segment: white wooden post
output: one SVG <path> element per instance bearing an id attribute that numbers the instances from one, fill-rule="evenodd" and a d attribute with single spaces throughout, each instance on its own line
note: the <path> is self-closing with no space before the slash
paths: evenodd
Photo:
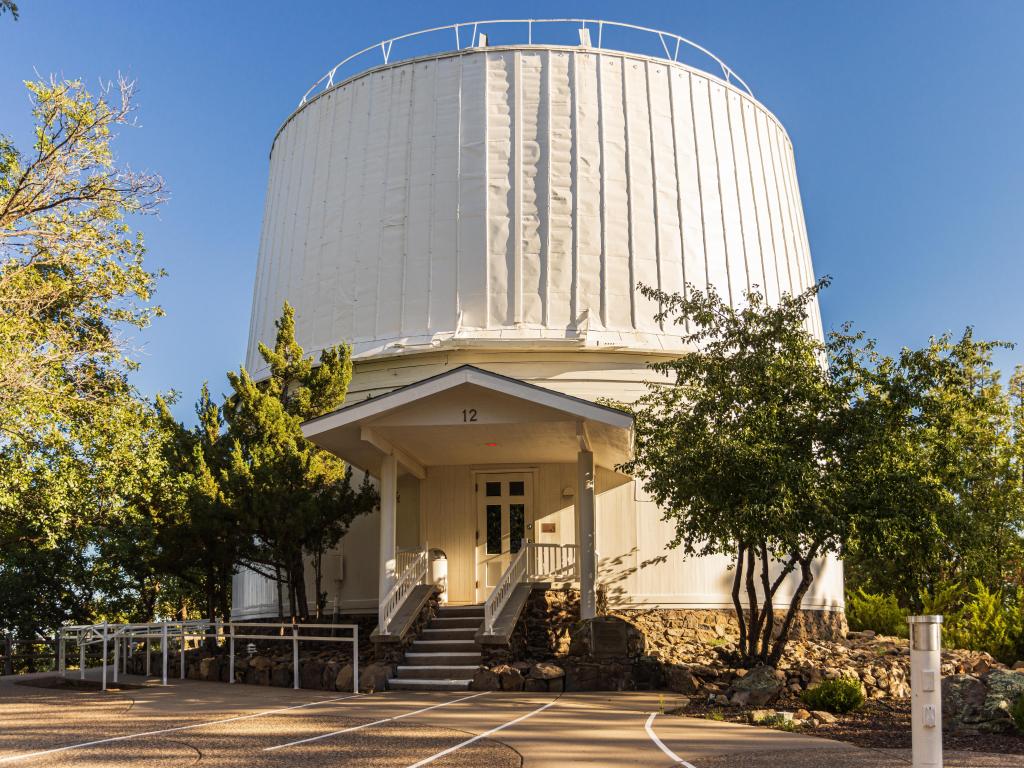
<path id="1" fill-rule="evenodd" d="M 378 598 L 380 611 L 385 598 L 395 582 L 396 574 L 396 519 L 397 497 L 397 459 L 392 455 L 385 455 L 382 460 L 380 479 L 380 540 L 379 545 L 380 567 L 379 593 Z M 379 626 L 381 632 L 385 631 L 383 614 L 379 613 Z"/>
<path id="2" fill-rule="evenodd" d="M 186 637 L 184 620 L 181 624 L 180 649 L 180 679 L 184 680 L 186 677 L 186 666 L 185 649 Z"/>
<path id="3" fill-rule="evenodd" d="M 234 627 L 233 623 L 229 623 L 229 684 L 235 684 L 235 646 Z"/>
<path id="4" fill-rule="evenodd" d="M 105 621 L 102 627 L 103 634 L 102 637 L 102 690 L 107 691 L 107 663 L 108 643 L 107 624 Z"/>
<path id="5" fill-rule="evenodd" d="M 151 639 L 152 632 L 151 627 L 147 626 L 145 639 L 146 661 L 145 672 L 147 679 L 151 674 L 152 637 Z"/>
<path id="6" fill-rule="evenodd" d="M 59 645 L 58 650 L 58 657 L 59 671 L 62 677 L 66 677 L 66 668 L 65 649 L 64 634 L 62 629 L 59 628 L 57 637 Z"/>
<path id="7" fill-rule="evenodd" d="M 166 686 L 168 677 L 168 639 L 167 622 L 162 622 L 161 633 L 162 667 L 162 685 Z"/>
<path id="8" fill-rule="evenodd" d="M 353 692 L 357 694 L 359 693 L 359 660 L 358 625 L 353 625 L 353 659 L 352 663 L 353 669 Z"/>
<path id="9" fill-rule="evenodd" d="M 120 648 L 120 638 L 115 635 L 114 640 L 113 677 L 113 682 L 118 684 L 119 678 L 119 668 L 121 659 Z"/>
<path id="10" fill-rule="evenodd" d="M 576 508 L 579 537 L 578 550 L 581 595 L 580 604 L 580 619 L 590 619 L 596 617 L 596 565 L 595 482 L 593 453 L 588 450 L 579 450 L 577 464 L 578 483 Z"/>
<path id="11" fill-rule="evenodd" d="M 86 646 L 84 640 L 83 631 L 79 630 L 77 634 L 79 646 L 79 655 L 80 673 L 79 677 L 83 680 L 85 679 L 86 658 Z"/>
<path id="12" fill-rule="evenodd" d="M 299 659 L 298 636 L 298 627 L 293 623 L 292 628 L 293 662 L 293 688 L 297 690 L 300 688 L 299 671 Z"/>

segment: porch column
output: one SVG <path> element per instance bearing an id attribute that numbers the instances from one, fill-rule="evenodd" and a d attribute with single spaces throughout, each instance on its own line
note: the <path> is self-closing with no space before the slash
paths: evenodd
<path id="1" fill-rule="evenodd" d="M 378 600 L 382 601 L 395 583 L 396 573 L 396 519 L 397 497 L 397 459 L 392 455 L 385 455 L 382 460 L 380 478 L 380 575 Z"/>
<path id="2" fill-rule="evenodd" d="M 594 470 L 593 453 L 588 450 L 579 450 L 577 462 L 578 484 L 576 509 L 579 536 L 578 550 L 581 596 L 580 603 L 581 619 L 595 618 L 596 612 L 596 560 L 595 555 L 596 543 Z"/>

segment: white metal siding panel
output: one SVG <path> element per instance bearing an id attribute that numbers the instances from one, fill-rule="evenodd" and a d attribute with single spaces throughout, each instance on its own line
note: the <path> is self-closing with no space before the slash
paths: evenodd
<path id="1" fill-rule="evenodd" d="M 516 268 L 521 270 L 521 322 L 534 326 L 543 326 L 548 266 L 547 234 L 550 157 L 548 94 L 546 75 L 550 70 L 546 67 L 547 53 L 525 52 L 519 55 L 517 88 L 521 112 L 518 124 L 521 136 L 514 146 L 522 152 L 517 182 L 520 210 L 521 262 Z"/>
<path id="2" fill-rule="evenodd" d="M 748 102 L 744 107 L 744 125 L 750 163 L 750 170 L 758 227 L 761 258 L 761 273 L 763 277 L 763 293 L 768 301 L 777 302 L 780 295 L 774 245 L 771 214 L 767 198 L 768 194 L 759 135 L 758 107 Z"/>
<path id="3" fill-rule="evenodd" d="M 661 65 L 650 65 L 648 71 L 649 80 L 648 89 L 650 97 L 652 161 L 654 172 L 654 187 L 655 213 L 657 225 L 658 277 L 659 286 L 667 292 L 683 292 L 683 264 L 677 172 L 677 158 L 675 143 L 669 68 Z"/>
<path id="4" fill-rule="evenodd" d="M 733 150 L 736 167 L 737 190 L 739 201 L 739 207 L 743 230 L 743 239 L 747 277 L 747 289 L 751 291 L 756 285 L 759 292 L 764 293 L 764 277 L 761 262 L 761 244 L 751 171 L 751 164 L 745 127 L 745 115 L 749 102 L 738 94 L 729 92 L 729 112 Z"/>
<path id="5" fill-rule="evenodd" d="M 432 213 L 429 272 L 429 332 L 455 331 L 458 323 L 457 312 L 459 307 L 457 251 L 460 241 L 460 203 L 461 114 L 461 81 L 462 59 L 444 59 L 435 63 L 437 71 L 433 170 L 434 192 L 429 204 Z"/>
<path id="6" fill-rule="evenodd" d="M 573 244 L 575 192 L 573 183 L 574 173 L 574 139 L 573 112 L 574 104 L 569 55 L 563 51 L 547 53 L 546 84 L 548 119 L 546 134 L 540 148 L 548 147 L 547 211 L 545 215 L 547 244 L 545 304 L 543 322 L 548 328 L 563 329 L 574 325 L 573 311 L 575 272 Z"/>
<path id="7" fill-rule="evenodd" d="M 487 169 L 487 226 L 488 250 L 486 263 L 487 275 L 488 327 L 500 327 L 514 323 L 512 315 L 515 284 L 514 262 L 519 228 L 514 220 L 514 212 L 517 207 L 514 196 L 520 193 L 513 163 L 522 162 L 516 151 L 516 137 L 512 122 L 521 120 L 521 115 L 516 113 L 514 103 L 517 85 L 514 81 L 515 54 L 489 54 L 487 58 L 487 109 L 486 113 Z"/>
<path id="8" fill-rule="evenodd" d="M 314 174 L 309 216 L 307 252 L 315 255 L 304 278 L 303 295 L 307 300 L 303 309 L 306 317 L 313 349 L 318 350 L 334 344 L 332 323 L 327 310 L 331 303 L 332 285 L 334 281 L 334 265 L 336 249 L 328 246 L 327 217 L 329 186 L 334 148 L 333 135 L 338 122 L 335 117 L 335 104 L 333 99 L 320 113 L 314 162 Z"/>
<path id="9" fill-rule="evenodd" d="M 408 215 L 412 124 L 411 118 L 413 67 L 394 69 L 390 85 L 390 96 L 387 108 L 390 117 L 386 155 L 384 196 L 382 212 L 379 268 L 377 276 L 376 328 L 375 339 L 382 340 L 397 338 L 401 332 L 405 295 L 406 256 L 408 237 L 406 224 Z"/>
<path id="10" fill-rule="evenodd" d="M 412 109 L 410 122 L 408 191 L 406 204 L 408 209 L 405 271 L 403 277 L 404 287 L 401 306 L 403 319 L 401 334 L 405 336 L 418 336 L 428 332 L 432 230 L 432 222 L 434 218 L 435 181 L 436 89 L 438 70 L 436 61 L 416 65 L 413 70 Z"/>
<path id="11" fill-rule="evenodd" d="M 709 87 L 712 110 L 712 120 L 715 132 L 715 146 L 719 175 L 719 188 L 721 195 L 722 220 L 725 235 L 727 267 L 729 278 L 729 295 L 734 305 L 740 303 L 747 288 L 742 235 L 742 223 L 739 210 L 735 167 L 726 94 L 726 89 L 717 83 L 712 83 Z"/>
<path id="12" fill-rule="evenodd" d="M 771 140 L 772 122 L 759 110 L 757 116 L 759 144 L 764 175 L 772 237 L 773 258 L 779 294 L 791 292 L 784 230 L 782 226 L 782 214 L 779 197 L 779 190 L 776 180 L 774 168 L 774 153 Z"/>
<path id="13" fill-rule="evenodd" d="M 632 290 L 630 256 L 630 196 L 625 117 L 626 107 L 623 90 L 623 61 L 621 57 L 602 55 L 599 71 L 602 162 L 602 219 L 604 227 L 603 244 L 603 309 L 605 325 L 617 330 L 632 330 Z"/>
<path id="14" fill-rule="evenodd" d="M 464 327 L 484 329 L 487 325 L 487 266 L 488 244 L 487 223 L 488 189 L 486 148 L 487 112 L 487 56 L 481 55 L 461 58 L 459 185 L 457 255 L 456 272 L 458 301 Z"/>
<path id="15" fill-rule="evenodd" d="M 576 257 L 575 293 L 576 301 L 574 324 L 585 312 L 592 327 L 600 327 L 603 323 L 602 309 L 603 243 L 602 157 L 600 115 L 599 68 L 601 57 L 594 54 L 578 52 L 573 55 L 573 84 L 575 88 L 574 113 L 574 153 L 575 183 L 574 230 Z"/>
<path id="16" fill-rule="evenodd" d="M 652 116 L 648 98 L 647 67 L 645 62 L 624 62 L 624 92 L 627 132 L 627 156 L 629 180 L 630 240 L 630 280 L 628 284 L 633 305 L 633 327 L 642 330 L 658 330 L 654 316 L 658 308 L 656 304 L 640 295 L 639 284 L 654 286 L 660 285 L 658 266 L 658 242 L 655 209 L 655 195 L 651 140 L 651 128 Z"/>
<path id="17" fill-rule="evenodd" d="M 705 259 L 707 267 L 707 281 L 725 300 L 729 300 L 729 281 L 721 195 L 711 105 L 709 82 L 707 78 L 694 75 L 691 79 L 691 99 L 696 138 L 698 166 L 700 180 L 702 211 L 705 236 Z"/>
<path id="18" fill-rule="evenodd" d="M 687 71 L 673 71 L 670 79 L 674 129 L 674 148 L 676 159 L 676 169 L 680 200 L 681 232 L 683 255 L 683 280 L 703 290 L 708 281 L 704 238 L 703 212 L 700 175 L 698 170 L 696 140 L 691 97 L 691 76 Z"/>

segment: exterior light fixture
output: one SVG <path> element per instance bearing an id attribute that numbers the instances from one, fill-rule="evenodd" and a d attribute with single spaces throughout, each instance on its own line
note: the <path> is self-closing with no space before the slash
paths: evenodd
<path id="1" fill-rule="evenodd" d="M 495 442 L 486 442 L 485 445 L 487 447 L 496 447 L 499 445 Z"/>

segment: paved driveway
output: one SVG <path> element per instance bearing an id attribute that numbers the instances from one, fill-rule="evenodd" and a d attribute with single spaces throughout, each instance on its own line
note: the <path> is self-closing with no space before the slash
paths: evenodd
<path id="1" fill-rule="evenodd" d="M 294 766 L 343 765 L 404 768 L 468 766 L 550 768 L 557 766 L 691 766 L 695 768 L 770 768 L 808 766 L 863 768 L 909 765 L 908 755 L 863 750 L 816 738 L 732 724 L 662 715 L 673 700 L 652 693 L 582 694 L 435 693 L 393 692 L 361 696 L 189 681 L 115 692 L 53 690 L 16 685 L 8 678 L 0 681 L 0 766 L 143 766 L 157 768 L 185 766 Z M 981 757 L 970 762 L 947 761 L 947 765 L 1011 766 L 1017 758 L 988 761 Z"/>

